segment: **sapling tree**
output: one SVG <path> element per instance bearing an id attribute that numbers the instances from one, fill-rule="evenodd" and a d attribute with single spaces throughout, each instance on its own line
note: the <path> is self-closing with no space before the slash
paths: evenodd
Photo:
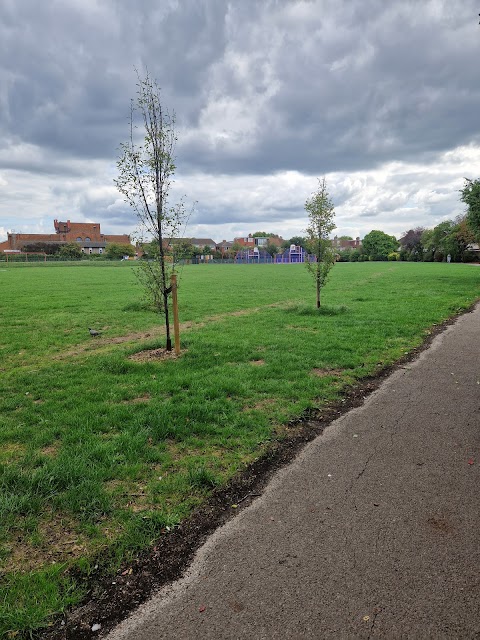
<path id="1" fill-rule="evenodd" d="M 120 156 L 117 163 L 118 177 L 115 181 L 116 186 L 137 215 L 141 237 L 148 236 L 152 237 L 157 250 L 151 252 L 149 259 L 139 262 L 138 274 L 148 298 L 158 312 L 164 314 L 166 334 L 166 348 L 169 352 L 172 348 L 169 319 L 169 296 L 171 292 L 170 277 L 174 270 L 174 262 L 169 250 L 172 239 L 178 236 L 178 232 L 186 220 L 185 210 L 182 201 L 173 206 L 169 202 L 170 189 L 175 169 L 175 149 L 176 143 L 175 114 L 170 112 L 162 105 L 160 87 L 148 74 L 142 79 L 137 72 L 138 82 L 137 99 L 131 101 L 130 122 L 130 136 L 128 142 L 120 144 Z"/>
<path id="2" fill-rule="evenodd" d="M 314 261 L 307 260 L 305 263 L 315 282 L 316 288 L 316 305 L 319 309 L 321 305 L 321 290 L 326 282 L 330 270 L 335 262 L 335 255 L 328 236 L 336 226 L 333 220 L 335 215 L 333 203 L 328 192 L 325 178 L 319 181 L 318 188 L 306 202 L 305 207 L 308 214 L 309 225 L 306 230 L 307 236 L 306 246 L 309 254 L 314 257 Z"/>

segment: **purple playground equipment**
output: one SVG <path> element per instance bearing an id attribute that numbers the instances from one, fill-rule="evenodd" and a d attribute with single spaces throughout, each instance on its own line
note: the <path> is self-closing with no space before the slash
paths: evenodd
<path id="1" fill-rule="evenodd" d="M 273 257 L 264 250 L 260 249 L 257 247 L 242 249 L 237 252 L 235 258 L 235 263 L 244 264 L 250 263 L 255 264 L 273 263 L 280 264 L 302 263 L 312 259 L 302 247 L 292 244 L 289 248 L 285 249 Z"/>

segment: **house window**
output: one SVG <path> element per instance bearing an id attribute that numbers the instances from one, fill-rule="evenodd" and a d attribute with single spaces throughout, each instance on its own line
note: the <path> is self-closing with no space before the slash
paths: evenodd
<path id="1" fill-rule="evenodd" d="M 89 242 L 92 240 L 88 237 L 86 237 L 85 240 L 85 242 Z"/>
<path id="2" fill-rule="evenodd" d="M 78 242 L 82 242 L 82 238 L 81 237 L 77 237 L 76 240 Z"/>

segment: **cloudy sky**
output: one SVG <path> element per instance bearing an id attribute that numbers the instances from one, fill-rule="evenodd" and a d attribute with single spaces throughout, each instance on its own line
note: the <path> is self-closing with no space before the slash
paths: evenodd
<path id="1" fill-rule="evenodd" d="M 223 240 L 261 230 L 278 233 L 287 239 L 306 229 L 304 202 L 324 174 L 336 208 L 337 235 L 363 236 L 375 228 L 398 236 L 415 225 L 430 227 L 464 212 L 458 193 L 464 178 L 480 177 L 480 0 L 140 0 L 0 0 L 0 242 L 10 232 L 53 233 L 53 219 L 101 222 L 103 233 L 133 233 L 138 223 L 113 184 L 119 144 L 128 138 L 129 103 L 136 90 L 135 68 L 149 71 L 161 86 L 164 105 L 177 113 L 177 175 L 171 199 L 186 194 L 188 202 L 197 201 L 186 235 Z"/>

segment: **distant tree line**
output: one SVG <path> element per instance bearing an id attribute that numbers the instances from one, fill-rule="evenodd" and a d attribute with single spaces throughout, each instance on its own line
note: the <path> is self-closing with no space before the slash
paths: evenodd
<path id="1" fill-rule="evenodd" d="M 126 256 L 131 257 L 135 255 L 135 251 L 134 246 L 117 243 L 108 243 L 103 254 L 96 253 L 92 254 L 87 254 L 83 253 L 78 243 L 74 242 L 67 243 L 57 242 L 33 242 L 23 245 L 22 251 L 29 253 L 43 253 L 50 256 L 54 256 L 60 260 L 105 259 L 120 259 Z"/>
<path id="2" fill-rule="evenodd" d="M 452 262 L 469 262 L 475 260 L 479 255 L 468 249 L 470 245 L 480 241 L 480 179 L 472 180 L 466 178 L 464 186 L 460 193 L 460 198 L 467 208 L 466 213 L 452 220 L 447 220 L 440 223 L 433 228 L 417 227 L 406 231 L 398 240 L 393 236 L 389 236 L 381 231 L 372 231 L 364 237 L 361 249 L 347 249 L 339 252 L 341 260 L 361 261 L 366 260 L 435 261 L 439 262 L 447 260 L 448 255 Z"/>
<path id="3" fill-rule="evenodd" d="M 423 261 L 427 262 L 438 261 L 445 261 L 449 254 L 452 262 L 468 262 L 476 259 L 476 254 L 468 249 L 468 246 L 476 242 L 477 236 L 467 222 L 466 216 L 461 216 L 453 220 L 447 220 L 430 229 L 419 227 L 406 231 L 399 239 L 380 230 L 373 230 L 364 236 L 361 246 L 357 248 L 349 247 L 335 249 L 338 261 L 363 262 L 361 261 Z M 308 249 L 306 237 L 295 236 L 283 243 L 282 247 L 287 248 L 293 244 Z M 339 239 L 352 239 L 343 236 Z"/>
<path id="4" fill-rule="evenodd" d="M 452 262 L 469 262 L 478 258 L 478 254 L 470 250 L 469 246 L 480 241 L 480 179 L 473 180 L 465 179 L 465 184 L 461 192 L 461 201 L 465 203 L 467 208 L 466 213 L 452 220 L 443 221 L 431 229 L 420 226 L 407 230 L 399 239 L 380 230 L 372 230 L 363 239 L 361 247 L 357 248 L 348 247 L 335 249 L 339 261 L 385 261 L 390 260 L 436 262 L 446 261 L 449 255 Z M 291 244 L 299 245 L 307 249 L 307 237 L 295 236 L 283 244 L 286 248 Z M 352 240 L 347 236 L 342 236 L 339 240 Z"/>

